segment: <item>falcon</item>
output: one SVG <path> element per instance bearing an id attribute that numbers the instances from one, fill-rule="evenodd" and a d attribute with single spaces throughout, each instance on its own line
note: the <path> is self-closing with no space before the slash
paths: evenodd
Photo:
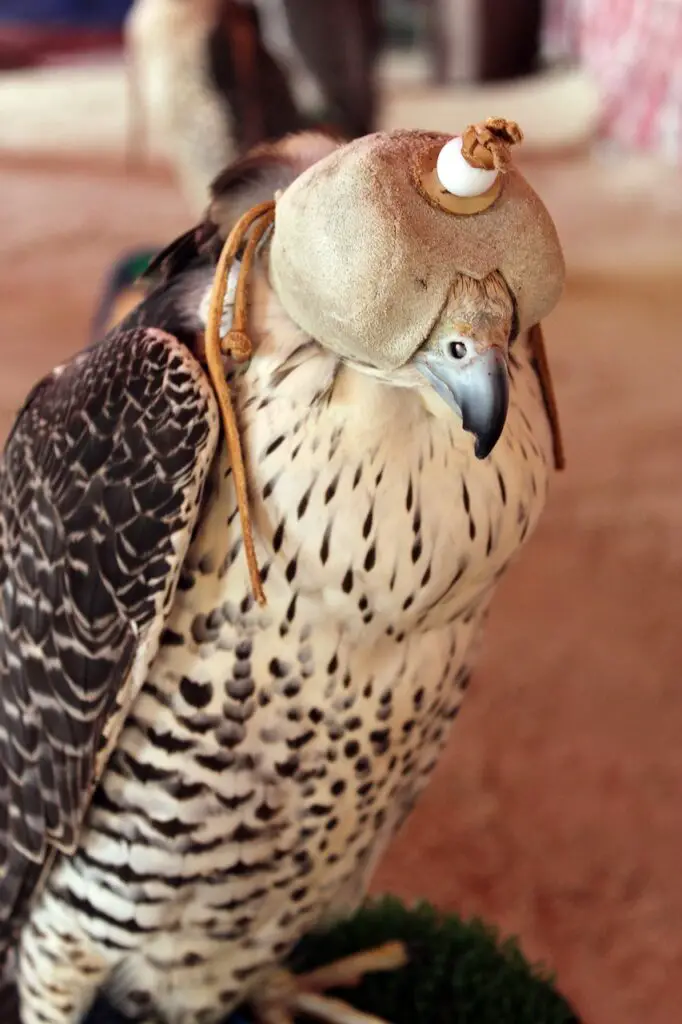
<path id="1" fill-rule="evenodd" d="M 99 992 L 134 1021 L 214 1024 L 246 999 L 264 1024 L 283 1024 L 300 1011 L 338 1022 L 363 1020 L 320 991 L 366 969 L 389 969 L 404 953 L 391 947 L 302 979 L 281 968 L 301 936 L 360 905 L 379 858 L 427 782 L 459 710 L 496 583 L 534 531 L 562 450 L 539 324 L 559 300 L 565 270 L 550 215 L 510 159 L 521 132 L 513 122 L 493 119 L 453 137 L 427 132 L 376 133 L 344 145 L 306 133 L 257 150 L 218 176 L 205 219 L 159 254 L 148 271 L 146 297 L 110 331 L 36 384 L 15 420 L 0 465 L 0 948 L 7 986 L 17 986 L 20 1024 L 79 1024 Z"/>

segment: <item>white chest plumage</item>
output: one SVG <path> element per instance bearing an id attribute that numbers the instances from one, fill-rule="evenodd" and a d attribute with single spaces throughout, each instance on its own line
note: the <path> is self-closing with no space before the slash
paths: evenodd
<path id="1" fill-rule="evenodd" d="M 486 462 L 476 461 L 471 440 L 452 414 L 430 415 L 416 391 L 393 388 L 344 367 L 308 344 L 294 345 L 286 363 L 269 354 L 267 335 L 239 387 L 258 554 L 269 604 L 261 610 L 250 597 L 237 511 L 225 452 L 220 455 L 157 657 L 95 798 L 77 855 L 56 869 L 32 925 L 80 928 L 117 964 L 112 983 L 124 1009 L 136 1009 L 152 991 L 173 1024 L 221 1018 L 251 983 L 322 917 L 359 899 L 377 857 L 430 774 L 461 700 L 481 622 L 497 579 L 537 522 L 544 503 L 551 465 L 551 436 L 524 339 L 513 348 L 511 406 L 503 438 Z"/>

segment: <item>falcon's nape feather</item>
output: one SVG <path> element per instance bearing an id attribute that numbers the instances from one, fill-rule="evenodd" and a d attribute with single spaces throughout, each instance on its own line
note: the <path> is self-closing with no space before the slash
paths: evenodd
<path id="1" fill-rule="evenodd" d="M 24 1024 L 77 1024 L 100 988 L 134 1020 L 213 1024 L 261 987 L 305 932 L 360 902 L 378 859 L 429 777 L 461 703 L 494 587 L 539 520 L 552 470 L 552 433 L 526 332 L 514 339 L 515 302 L 499 273 L 479 281 L 460 275 L 423 352 L 433 352 L 447 324 L 456 324 L 462 343 L 489 341 L 507 353 L 510 405 L 502 436 L 487 459 L 477 459 L 461 420 L 426 387 L 415 363 L 382 370 L 338 355 L 293 324 L 270 284 L 265 250 L 253 271 L 250 317 L 254 356 L 245 368 L 226 364 L 238 409 L 249 474 L 251 511 L 268 605 L 259 609 L 251 594 L 230 468 L 200 344 L 214 270 L 224 236 L 242 211 L 273 194 L 334 147 L 327 137 L 304 136 L 287 140 L 229 170 L 215 184 L 210 216 L 161 254 L 150 270 L 150 294 L 119 326 L 38 384 L 16 420 L 0 468 L 0 673 L 0 769 L 4 799 L 0 805 L 0 943 L 5 954 L 18 939 L 16 967 Z"/>

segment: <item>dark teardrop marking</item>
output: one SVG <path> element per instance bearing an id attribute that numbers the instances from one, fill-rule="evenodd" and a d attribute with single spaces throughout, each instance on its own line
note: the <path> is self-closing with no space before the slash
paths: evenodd
<path id="1" fill-rule="evenodd" d="M 210 682 L 203 683 L 194 681 L 185 676 L 181 679 L 180 686 L 180 692 L 186 703 L 195 708 L 202 709 L 206 707 L 211 701 L 213 694 L 213 689 Z"/>
<path id="2" fill-rule="evenodd" d="M 470 510 L 470 496 L 468 488 L 465 479 L 462 482 L 462 497 L 465 511 L 469 516 Z"/>
<path id="3" fill-rule="evenodd" d="M 324 501 L 325 505 L 330 503 L 334 497 L 336 493 L 338 486 L 340 476 L 341 475 L 337 473 L 328 486 L 325 493 Z"/>
<path id="4" fill-rule="evenodd" d="M 291 670 L 291 666 L 280 659 L 275 657 L 269 662 L 269 671 L 272 676 L 279 679 L 286 678 L 289 674 Z"/>
<path id="5" fill-rule="evenodd" d="M 373 521 L 373 506 L 371 506 L 364 521 L 362 530 L 363 538 L 366 540 L 369 536 L 372 529 Z"/>
<path id="6" fill-rule="evenodd" d="M 300 519 L 304 516 L 308 507 L 314 484 L 311 484 L 300 500 L 297 509 L 297 518 Z"/>
<path id="7" fill-rule="evenodd" d="M 278 478 L 278 476 L 275 476 L 268 481 L 265 485 L 262 492 L 263 500 L 267 501 L 271 495 L 273 491 Z"/>
<path id="8" fill-rule="evenodd" d="M 330 522 L 325 529 L 320 550 L 320 559 L 323 565 L 327 564 L 330 552 L 330 542 L 332 525 Z"/>
<path id="9" fill-rule="evenodd" d="M 276 529 L 273 539 L 273 549 L 276 553 L 279 552 L 283 542 L 285 531 L 285 521 L 283 518 Z"/>
<path id="10" fill-rule="evenodd" d="M 287 566 L 285 572 L 286 578 L 289 583 L 293 581 L 296 575 L 297 569 L 297 558 L 295 555 L 290 561 Z"/>
<path id="11" fill-rule="evenodd" d="M 281 446 L 285 439 L 285 435 L 279 435 L 269 444 L 265 451 L 264 456 L 265 458 L 273 453 Z"/>

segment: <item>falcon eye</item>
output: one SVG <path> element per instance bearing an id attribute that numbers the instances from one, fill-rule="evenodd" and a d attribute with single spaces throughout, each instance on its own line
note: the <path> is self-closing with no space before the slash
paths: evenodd
<path id="1" fill-rule="evenodd" d="M 447 142 L 441 149 L 437 159 L 436 172 L 438 179 L 444 190 L 455 196 L 466 198 L 480 196 L 489 190 L 497 179 L 499 172 L 495 169 L 488 170 L 471 166 L 462 154 L 462 137 L 456 137 Z"/>
<path id="2" fill-rule="evenodd" d="M 449 352 L 452 357 L 459 360 L 465 357 L 467 352 L 466 345 L 460 341 L 449 343 Z"/>

